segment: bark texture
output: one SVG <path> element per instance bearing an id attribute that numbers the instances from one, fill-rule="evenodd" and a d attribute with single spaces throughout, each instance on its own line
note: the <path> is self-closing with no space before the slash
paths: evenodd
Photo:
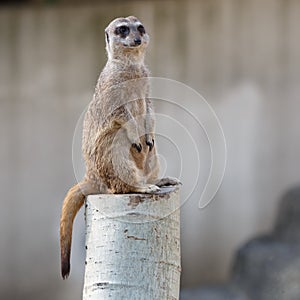
<path id="1" fill-rule="evenodd" d="M 115 195 L 109 194 L 88 196 L 86 203 L 86 263 L 83 299 L 138 300 L 171 300 L 179 299 L 179 293 L 181 266 L 180 261 L 180 233 L 179 192 L 178 187 L 168 187 L 155 194 L 133 194 Z"/>

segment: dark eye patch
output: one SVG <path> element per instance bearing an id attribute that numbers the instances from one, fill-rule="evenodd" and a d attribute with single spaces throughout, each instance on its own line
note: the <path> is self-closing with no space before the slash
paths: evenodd
<path id="1" fill-rule="evenodd" d="M 139 25 L 137 28 L 140 33 L 141 34 L 145 34 L 145 29 L 143 25 Z"/>
<path id="2" fill-rule="evenodd" d="M 117 27 L 115 31 L 115 34 L 119 35 L 123 37 L 127 36 L 129 34 L 130 30 L 128 26 L 124 25 Z"/>

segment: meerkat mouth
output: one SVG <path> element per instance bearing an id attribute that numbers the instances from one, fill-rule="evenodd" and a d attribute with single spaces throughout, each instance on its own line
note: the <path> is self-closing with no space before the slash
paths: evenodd
<path id="1" fill-rule="evenodd" d="M 134 49 L 139 48 L 143 45 L 139 44 L 128 44 L 130 45 L 126 44 L 123 44 L 124 47 L 128 49 L 129 48 L 130 49 Z"/>

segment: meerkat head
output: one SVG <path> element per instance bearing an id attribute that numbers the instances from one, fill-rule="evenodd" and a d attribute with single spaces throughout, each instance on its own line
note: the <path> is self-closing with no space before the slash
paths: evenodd
<path id="1" fill-rule="evenodd" d="M 149 36 L 146 31 L 143 25 L 135 16 L 130 16 L 126 18 L 118 18 L 112 21 L 105 30 L 106 40 L 106 48 L 108 55 L 108 59 L 119 58 L 124 59 L 124 57 L 139 59 L 144 57 L 144 53 L 147 46 L 149 42 Z"/>

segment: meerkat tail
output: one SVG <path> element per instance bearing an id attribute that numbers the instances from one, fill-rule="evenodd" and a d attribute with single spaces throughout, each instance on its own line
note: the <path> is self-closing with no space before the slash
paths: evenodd
<path id="1" fill-rule="evenodd" d="M 82 191 L 82 183 L 78 183 L 69 190 L 64 200 L 62 209 L 62 213 L 60 223 L 60 237 L 61 259 L 61 274 L 64 280 L 69 276 L 70 268 L 70 260 L 71 250 L 72 234 L 73 222 L 76 215 L 79 210 L 83 204 L 85 199 L 85 196 Z"/>

